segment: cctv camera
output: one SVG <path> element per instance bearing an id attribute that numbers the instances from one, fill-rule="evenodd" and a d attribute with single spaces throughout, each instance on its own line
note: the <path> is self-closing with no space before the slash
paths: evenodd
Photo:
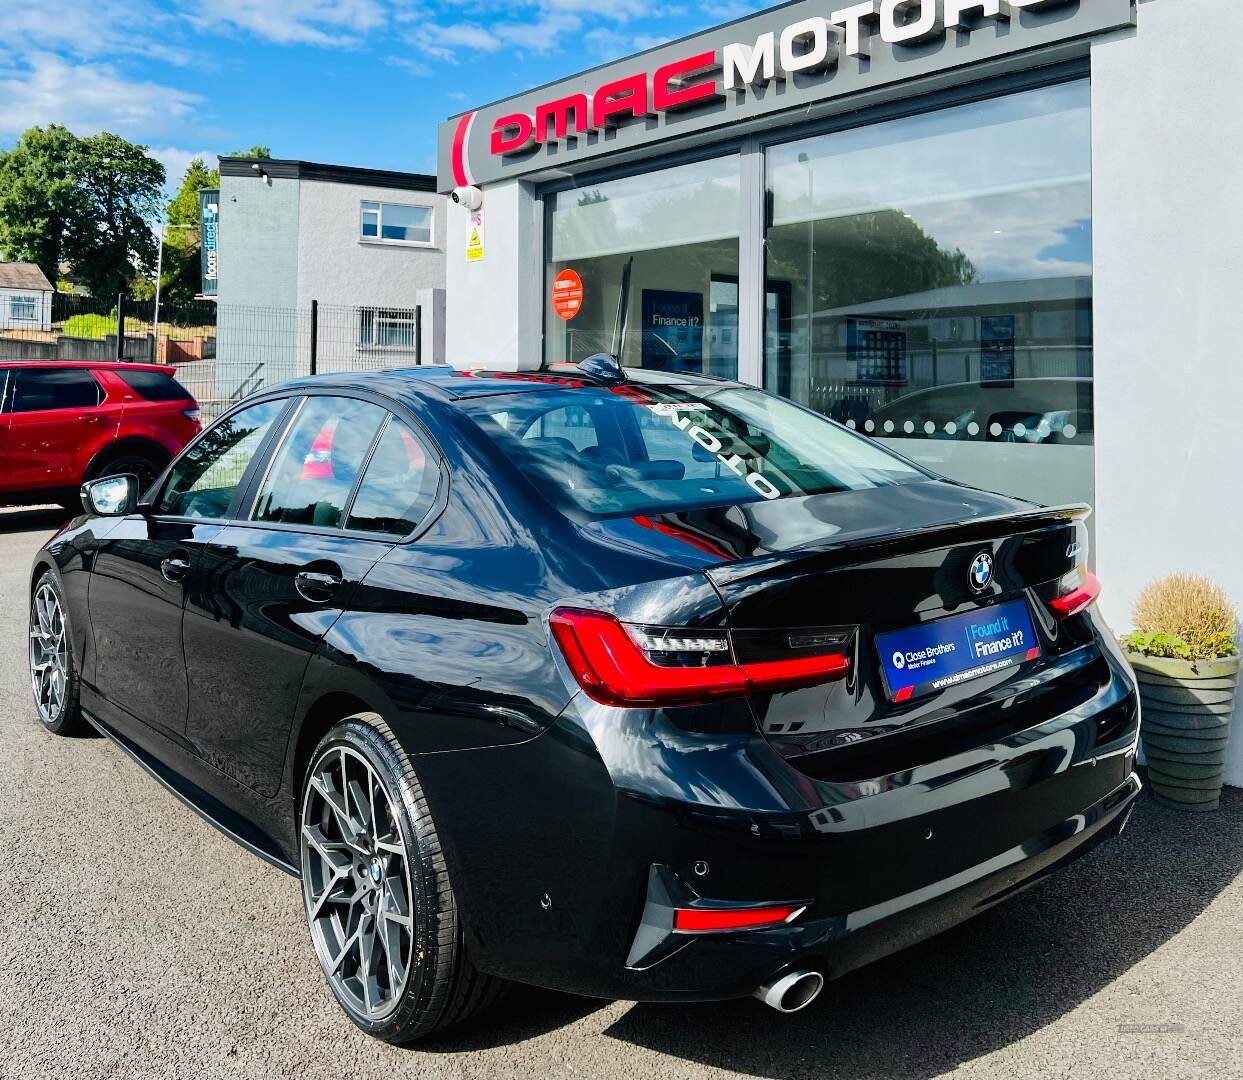
<path id="1" fill-rule="evenodd" d="M 475 211 L 481 208 L 483 200 L 483 192 L 477 187 L 469 186 L 455 188 L 451 194 L 452 200 L 469 211 Z"/>

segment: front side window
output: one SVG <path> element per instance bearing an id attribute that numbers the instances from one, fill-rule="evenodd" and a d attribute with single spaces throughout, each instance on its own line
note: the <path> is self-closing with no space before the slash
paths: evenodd
<path id="1" fill-rule="evenodd" d="M 627 366 L 736 377 L 738 369 L 740 158 L 733 155 L 561 191 L 546 201 L 549 262 L 546 270 L 545 335 L 547 359 L 577 363 L 598 352 L 616 353 Z M 562 281 L 573 286 L 569 305 L 560 298 Z"/>
<path id="2" fill-rule="evenodd" d="M 55 410 L 92 408 L 98 406 L 103 398 L 102 389 L 88 370 L 79 368 L 50 368 L 16 370 L 11 411 L 16 413 Z"/>
<path id="3" fill-rule="evenodd" d="M 343 513 L 363 463 L 387 412 L 374 404 L 354 399 L 314 395 L 306 399 L 273 458 L 254 505 L 253 521 L 335 528 L 340 526 Z"/>
<path id="4" fill-rule="evenodd" d="M 433 211 L 431 207 L 406 204 L 371 201 L 363 201 L 361 205 L 361 238 L 367 240 L 382 240 L 427 245 L 433 243 L 432 228 Z"/>
<path id="5" fill-rule="evenodd" d="M 421 441 L 406 424 L 394 417 L 390 419 L 370 459 L 349 514 L 347 529 L 401 536 L 412 532 L 433 506 L 439 478 L 438 468 Z"/>
<path id="6" fill-rule="evenodd" d="M 766 306 L 765 386 L 838 420 L 957 480 L 1046 503 L 1093 500 L 1091 123 L 1089 83 L 1073 82 L 774 146 L 766 154 L 769 219 L 765 246 L 767 290 L 784 301 Z"/>
<path id="7" fill-rule="evenodd" d="M 286 400 L 280 399 L 260 403 L 235 413 L 208 429 L 176 462 L 158 506 L 161 513 L 181 517 L 216 519 L 225 517 L 240 483 L 273 424 L 285 408 Z"/>
<path id="8" fill-rule="evenodd" d="M 361 308 L 359 312 L 359 345 L 366 348 L 388 349 L 414 351 L 417 347 L 417 312 L 412 309 Z"/>
<path id="9" fill-rule="evenodd" d="M 11 318 L 15 320 L 33 321 L 37 318 L 38 308 L 38 297 L 25 295 L 21 296 L 11 296 L 10 306 Z"/>
<path id="10" fill-rule="evenodd" d="M 482 397 L 459 404 L 553 504 L 591 516 L 646 515 L 796 496 L 837 492 L 924 481 L 929 476 L 867 440 L 775 396 L 744 387 L 711 385 L 655 386 L 629 384 L 613 390 L 587 387 Z"/>

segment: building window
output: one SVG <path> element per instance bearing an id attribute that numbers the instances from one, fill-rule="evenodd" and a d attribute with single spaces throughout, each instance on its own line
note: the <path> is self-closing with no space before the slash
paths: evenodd
<path id="1" fill-rule="evenodd" d="M 21 296 L 13 295 L 10 301 L 10 311 L 12 320 L 22 320 L 35 321 L 38 317 L 38 306 L 39 302 L 37 296 Z"/>
<path id="2" fill-rule="evenodd" d="M 551 289 L 545 289 L 545 339 L 549 361 L 579 362 L 595 352 L 616 352 L 625 365 L 736 378 L 738 365 L 738 292 L 740 195 L 740 158 L 733 155 L 565 190 L 547 198 L 549 283 L 563 270 L 573 270 L 583 282 L 581 306 L 567 319 L 554 308 Z"/>
<path id="3" fill-rule="evenodd" d="M 372 241 L 385 241 L 423 245 L 432 245 L 432 222 L 433 212 L 432 207 L 372 201 L 362 201 L 361 206 L 361 239 Z"/>
<path id="4" fill-rule="evenodd" d="M 767 290 L 790 298 L 784 310 L 767 305 L 765 335 L 765 386 L 875 438 L 953 479 L 1045 503 L 1093 501 L 1091 128 L 1089 83 L 1078 81 L 772 146 L 766 153 L 769 219 L 765 246 Z"/>
<path id="5" fill-rule="evenodd" d="M 417 347 L 417 310 L 373 308 L 359 309 L 359 345 L 364 348 L 416 351 Z"/>

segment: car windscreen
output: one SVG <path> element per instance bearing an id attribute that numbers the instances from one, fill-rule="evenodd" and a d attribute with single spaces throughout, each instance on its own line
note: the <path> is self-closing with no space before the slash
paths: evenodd
<path id="1" fill-rule="evenodd" d="M 885 449 L 811 412 L 762 391 L 727 385 L 644 385 L 631 383 L 613 387 L 574 387 L 466 399 L 458 403 L 553 504 L 594 517 L 653 514 L 795 496 L 857 490 L 927 480 L 929 475 Z"/>
<path id="2" fill-rule="evenodd" d="M 191 394 L 172 376 L 158 371 L 113 369 L 117 375 L 144 400 L 155 402 L 193 400 Z"/>

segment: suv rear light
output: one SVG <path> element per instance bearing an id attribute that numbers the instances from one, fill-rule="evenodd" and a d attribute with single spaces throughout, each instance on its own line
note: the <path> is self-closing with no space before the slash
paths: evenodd
<path id="1" fill-rule="evenodd" d="M 1096 575 L 1085 568 L 1063 578 L 1060 584 L 1060 595 L 1048 602 L 1056 618 L 1064 619 L 1083 611 L 1099 597 L 1101 590 L 1101 585 Z"/>
<path id="2" fill-rule="evenodd" d="M 624 707 L 692 705 L 759 692 L 774 692 L 821 683 L 842 677 L 849 671 L 848 641 L 814 655 L 741 663 L 737 661 L 729 632 L 668 627 L 628 626 L 609 613 L 573 608 L 557 608 L 550 617 L 551 632 L 579 686 L 589 697 L 603 704 Z"/>
<path id="3" fill-rule="evenodd" d="M 200 423 L 200 409 L 198 407 L 187 409 L 182 410 L 182 415 L 192 422 L 196 423 Z"/>

